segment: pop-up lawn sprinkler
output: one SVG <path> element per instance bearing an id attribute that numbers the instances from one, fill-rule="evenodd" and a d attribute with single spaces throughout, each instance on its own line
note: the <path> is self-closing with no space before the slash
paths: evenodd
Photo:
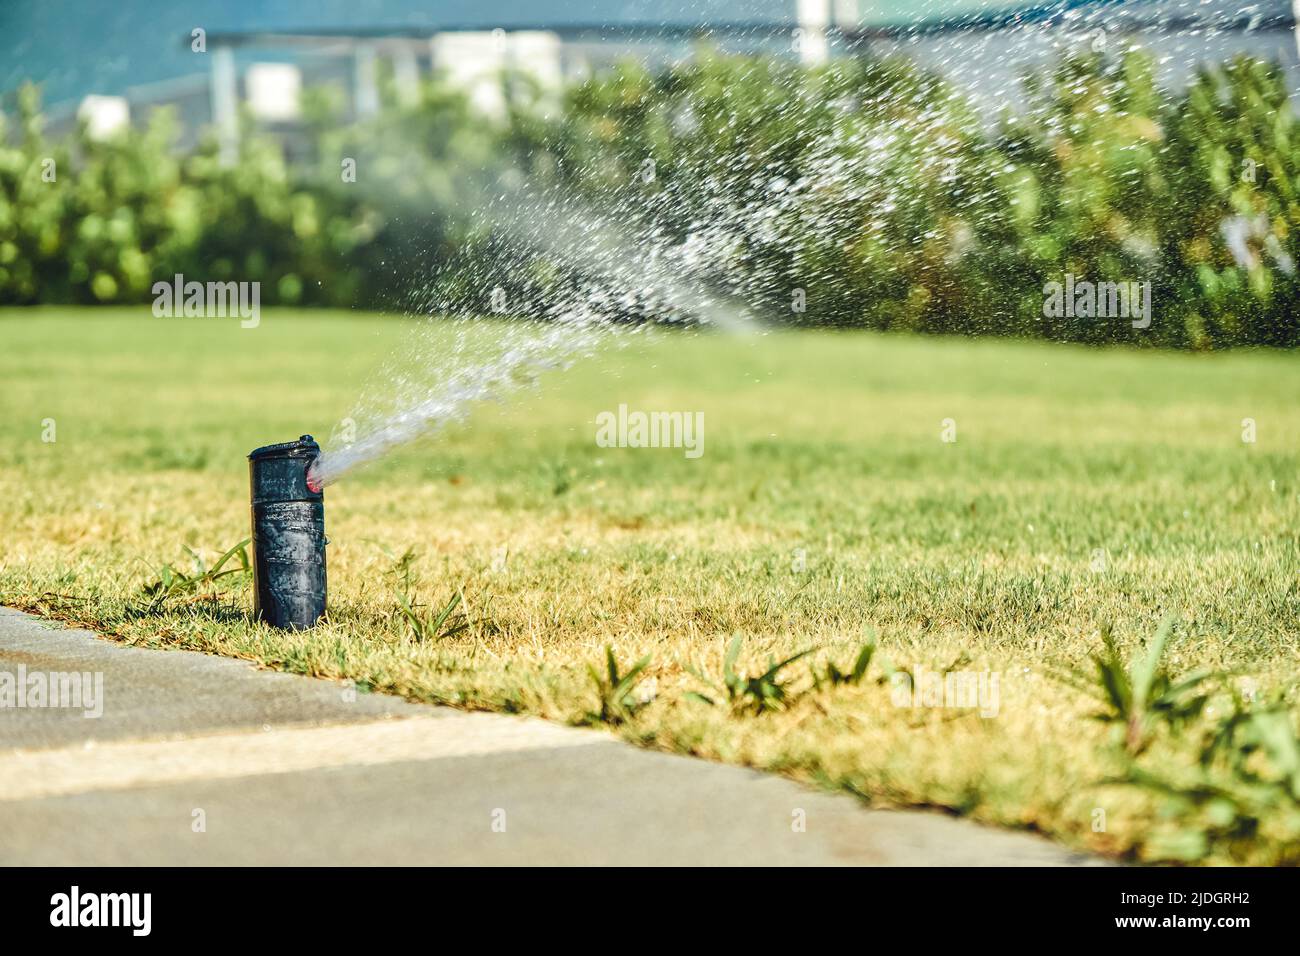
<path id="1" fill-rule="evenodd" d="M 326 570 L 323 495 L 320 485 L 308 479 L 308 470 L 320 454 L 320 447 L 309 434 L 296 441 L 262 447 L 249 453 L 250 471 L 254 581 L 254 617 L 274 626 L 296 630 L 313 627 L 326 610 Z"/>

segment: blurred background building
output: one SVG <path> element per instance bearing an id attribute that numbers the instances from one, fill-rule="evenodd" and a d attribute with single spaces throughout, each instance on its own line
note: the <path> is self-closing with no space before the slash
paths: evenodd
<path id="1" fill-rule="evenodd" d="M 417 96 L 421 78 L 436 72 L 463 89 L 486 120 L 505 112 L 500 76 L 511 70 L 526 75 L 546 90 L 629 57 L 654 65 L 689 56 L 701 40 L 727 50 L 778 52 L 813 64 L 837 56 L 901 53 L 951 76 L 992 111 L 1015 102 L 1019 74 L 1076 46 L 1121 48 L 1136 42 L 1156 52 L 1163 81 L 1177 87 L 1204 61 L 1222 62 L 1239 52 L 1281 61 L 1295 90 L 1300 87 L 1294 10 L 1288 0 L 1078 0 L 1018 4 L 1008 0 L 534 0 L 526 4 L 496 0 L 312 0 L 201 0 L 103 5 L 85 0 L 9 0 L 0 11 L 0 103 L 28 80 L 41 84 L 53 134 L 82 119 L 97 136 L 144 119 L 160 105 L 177 111 L 186 146 L 211 125 L 228 146 L 237 138 L 241 111 L 292 146 L 294 128 L 303 121 L 302 91 L 328 85 L 340 91 L 352 118 L 377 112 L 383 88 L 406 100 Z"/>

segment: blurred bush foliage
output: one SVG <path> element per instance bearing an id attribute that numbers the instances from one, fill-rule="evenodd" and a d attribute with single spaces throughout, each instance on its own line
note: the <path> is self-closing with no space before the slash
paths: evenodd
<path id="1" fill-rule="evenodd" d="M 183 156 L 173 148 L 175 128 L 164 112 L 130 135 L 98 143 L 81 131 L 61 142 L 46 141 L 35 90 L 21 90 L 15 122 L 0 128 L 0 303 L 148 301 L 152 283 L 180 271 L 191 278 L 260 280 L 264 303 L 358 306 L 413 304 L 422 288 L 473 286 L 464 264 L 495 243 L 490 217 L 473 214 L 497 185 L 526 182 L 533 191 L 578 197 L 642 239 L 674 250 L 686 270 L 741 295 L 775 322 L 1202 348 L 1300 344 L 1296 266 L 1300 153 L 1283 73 L 1277 65 L 1244 58 L 1201 72 L 1190 86 L 1173 96 L 1158 88 L 1149 54 L 1079 55 L 1026 79 L 1024 102 L 996 117 L 984 116 L 959 88 L 902 60 L 843 59 L 813 70 L 782 59 L 710 53 L 658 73 L 628 63 L 553 95 L 510 77 L 510 113 L 499 123 L 474 113 L 461 94 L 431 80 L 416 103 L 391 102 L 381 117 L 362 125 L 343 123 L 339 97 L 321 89 L 308 97 L 308 156 L 289 167 L 276 144 L 248 131 L 236 166 L 221 167 L 212 141 Z M 1083 281 L 1151 282 L 1154 320 L 1143 330 L 1120 318 L 1044 317 L 1044 285 L 1069 273 Z M 340 156 L 357 160 L 358 184 L 340 176 Z M 52 158 L 57 179 L 42 177 Z"/>

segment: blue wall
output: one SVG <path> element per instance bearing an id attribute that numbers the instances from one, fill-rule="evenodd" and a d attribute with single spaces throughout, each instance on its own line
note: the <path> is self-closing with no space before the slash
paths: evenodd
<path id="1" fill-rule="evenodd" d="M 47 104 L 92 93 L 118 94 L 130 86 L 207 70 L 181 42 L 196 25 L 212 31 L 411 26 L 431 28 L 465 25 L 500 26 L 547 24 L 629 23 L 776 22 L 794 20 L 795 0 L 516 0 L 258 0 L 0 0 L 0 91 L 10 92 L 28 79 L 43 85 Z"/>

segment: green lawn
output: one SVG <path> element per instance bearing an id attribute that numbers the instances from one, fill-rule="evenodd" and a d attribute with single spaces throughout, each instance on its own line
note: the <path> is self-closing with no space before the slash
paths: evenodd
<path id="1" fill-rule="evenodd" d="M 0 529 L 0 602 L 97 627 L 129 643 L 206 650 L 425 700 L 589 723 L 601 707 L 589 673 L 610 644 L 623 667 L 650 655 L 638 703 L 605 715 L 613 731 L 644 745 L 769 769 L 852 792 L 877 805 L 935 805 L 1001 825 L 1038 828 L 1074 846 L 1140 859 L 1297 862 L 1300 829 L 1286 804 L 1227 833 L 1214 806 L 1163 820 L 1164 800 L 1148 790 L 1100 783 L 1131 768 L 1094 701 L 1046 674 L 1087 660 L 1107 623 L 1126 654 L 1151 638 L 1167 615 L 1179 616 L 1166 661 L 1175 675 L 1203 667 L 1234 672 L 1220 687 L 1252 680 L 1261 701 L 1278 698 L 1295 718 L 1300 622 L 1300 355 L 1243 352 L 1210 356 L 1090 350 L 1041 344 L 818 333 L 658 335 L 574 366 L 508 406 L 483 406 L 469 423 L 402 452 L 327 489 L 331 619 L 310 634 L 278 633 L 248 621 L 249 585 L 239 576 L 153 604 L 141 592 L 165 562 L 189 570 L 188 545 L 207 562 L 248 534 L 247 451 L 309 432 L 323 439 L 348 411 L 375 365 L 409 343 L 410 324 L 395 318 L 267 311 L 256 330 L 220 319 L 156 319 L 140 309 L 0 311 Z M 635 409 L 704 411 L 705 453 L 596 447 L 595 416 L 623 403 Z M 818 649 L 785 670 L 785 709 L 757 714 L 687 696 L 716 682 L 732 635 L 742 635 L 739 669 L 756 675 L 770 657 Z M 944 670 L 997 673 L 996 715 L 968 708 L 900 707 L 886 668 Z M 1225 692 L 1178 733 L 1157 725 L 1137 767 L 1191 786 L 1199 740 L 1232 705 Z M 412 549 L 410 592 L 426 625 L 457 594 L 449 635 L 417 640 L 395 594 L 406 585 L 394 565 Z M 831 660 L 846 669 L 871 631 L 881 648 L 861 684 L 813 688 L 811 675 Z M 957 442 L 940 441 L 945 418 L 955 422 Z M 1243 442 L 1243 419 L 1254 420 L 1257 441 Z"/>

